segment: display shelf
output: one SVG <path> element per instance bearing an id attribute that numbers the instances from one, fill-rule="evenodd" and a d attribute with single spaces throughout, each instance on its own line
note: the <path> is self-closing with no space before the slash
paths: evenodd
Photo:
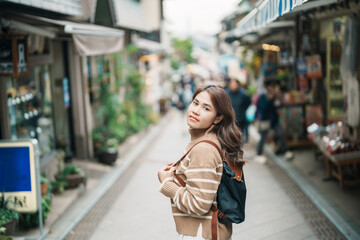
<path id="1" fill-rule="evenodd" d="M 327 41 L 327 54 L 326 58 L 327 66 L 326 76 L 327 98 L 327 107 L 328 119 L 334 118 L 338 119 L 339 117 L 340 119 L 344 117 L 344 96 L 342 92 L 342 81 L 340 73 L 340 67 L 341 49 L 342 51 L 341 42 L 341 38 L 335 39 L 330 37 Z"/>
<path id="2" fill-rule="evenodd" d="M 307 133 L 306 129 L 308 124 L 308 118 L 313 118 L 307 115 L 311 112 L 307 110 L 308 107 L 317 106 L 309 102 L 303 102 L 301 103 L 287 103 L 282 106 L 284 110 L 287 124 L 286 124 L 284 129 L 286 137 L 287 146 L 290 148 L 297 148 L 310 147 L 314 144 L 306 138 Z M 322 116 L 321 119 L 316 121 L 322 121 Z"/>
<path id="3" fill-rule="evenodd" d="M 310 140 L 306 139 L 300 139 L 298 140 L 287 140 L 286 142 L 288 147 L 291 148 L 297 148 L 308 147 L 312 147 L 314 144 Z"/>
<path id="4" fill-rule="evenodd" d="M 324 157 L 327 171 L 329 178 L 336 178 L 339 182 L 341 189 L 343 189 L 345 185 L 352 184 L 360 183 L 360 151 L 348 152 L 344 153 L 334 154 L 329 153 L 319 141 L 319 138 L 315 137 L 311 134 L 308 134 L 308 139 L 314 143 L 314 144 Z M 357 172 L 350 177 L 352 178 L 347 178 L 346 168 L 351 167 L 355 167 L 353 166 L 357 166 Z"/>

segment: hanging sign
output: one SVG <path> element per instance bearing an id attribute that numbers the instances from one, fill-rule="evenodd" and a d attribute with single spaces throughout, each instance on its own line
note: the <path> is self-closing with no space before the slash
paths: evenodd
<path id="1" fill-rule="evenodd" d="M 322 72 L 321 57 L 318 55 L 313 55 L 315 56 L 308 57 L 306 58 L 307 66 L 307 74 L 306 74 L 308 78 L 319 79 L 317 78 L 322 78 Z"/>
<path id="2" fill-rule="evenodd" d="M 310 90 L 309 89 L 309 87 L 308 80 L 304 74 L 299 74 L 298 78 L 298 82 L 299 90 L 304 91 Z"/>
<path id="3" fill-rule="evenodd" d="M 64 100 L 64 104 L 65 108 L 69 108 L 70 106 L 70 95 L 69 82 L 67 77 L 64 77 L 63 80 L 63 90 Z"/>
<path id="4" fill-rule="evenodd" d="M 0 141 L 0 192 L 5 194 L 5 198 L 10 198 L 13 205 L 11 207 L 19 212 L 37 212 L 39 205 L 39 193 L 40 183 L 38 167 L 38 161 L 36 155 L 38 154 L 37 145 L 37 140 L 20 140 L 18 141 Z"/>
<path id="5" fill-rule="evenodd" d="M 306 61 L 306 59 L 302 57 L 299 57 L 297 60 L 297 73 L 300 74 L 305 74 L 307 70 Z"/>
<path id="6" fill-rule="evenodd" d="M 23 35 L 0 35 L 0 76 L 13 76 L 11 77 L 27 76 L 29 73 L 28 50 L 27 43 L 27 37 Z"/>

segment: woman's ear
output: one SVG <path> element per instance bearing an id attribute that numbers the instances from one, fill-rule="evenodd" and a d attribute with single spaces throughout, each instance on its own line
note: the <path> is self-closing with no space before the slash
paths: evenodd
<path id="1" fill-rule="evenodd" d="M 217 125 L 217 124 L 221 122 L 224 117 L 223 115 L 218 115 L 220 116 L 216 116 L 216 118 L 214 120 L 213 124 Z"/>

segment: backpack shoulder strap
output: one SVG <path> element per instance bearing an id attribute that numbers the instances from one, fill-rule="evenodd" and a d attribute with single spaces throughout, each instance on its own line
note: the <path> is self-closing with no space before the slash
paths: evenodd
<path id="1" fill-rule="evenodd" d="M 195 144 L 173 165 L 175 165 L 179 164 L 190 151 L 198 144 L 202 142 L 204 142 L 210 144 L 216 148 L 220 155 L 223 161 L 227 161 L 226 162 L 230 168 L 234 171 L 235 175 L 234 179 L 235 178 L 238 181 L 242 181 L 242 168 L 237 166 L 232 162 L 225 158 L 223 153 L 220 149 L 218 145 L 212 141 L 208 140 L 202 140 Z"/>
<path id="2" fill-rule="evenodd" d="M 214 146 L 218 151 L 222 159 L 223 159 L 223 154 L 222 154 L 220 149 L 217 144 L 209 140 L 203 140 L 201 141 L 200 141 L 196 143 L 184 154 L 183 155 L 174 165 L 174 166 L 180 163 L 185 157 L 194 147 L 200 143 L 205 142 Z"/>
<path id="3" fill-rule="evenodd" d="M 209 140 L 202 140 L 193 145 L 175 164 L 172 165 L 174 166 L 178 165 L 192 149 L 198 144 L 202 142 L 204 142 L 213 145 L 218 151 L 222 159 L 223 159 L 223 155 L 220 149 L 217 144 Z M 186 184 L 179 176 L 175 174 L 175 169 L 174 171 L 174 175 L 175 177 L 182 186 L 185 187 L 186 185 Z"/>
<path id="4" fill-rule="evenodd" d="M 234 171 L 235 175 L 234 179 L 235 179 L 240 182 L 243 182 L 242 177 L 242 167 L 239 167 L 237 166 L 232 162 L 227 159 L 224 159 L 230 168 Z"/>
<path id="5" fill-rule="evenodd" d="M 222 152 L 217 144 L 212 141 L 208 140 L 205 140 L 201 141 L 198 143 L 203 142 L 210 144 L 216 148 L 220 155 L 223 160 L 224 158 L 224 157 L 222 153 Z"/>
<path id="6" fill-rule="evenodd" d="M 235 164 L 224 157 L 220 149 L 217 144 L 211 141 L 207 140 L 203 140 L 202 142 L 205 142 L 214 146 L 218 151 L 220 155 L 224 162 L 225 160 L 226 162 L 230 168 L 234 171 L 235 175 L 236 176 L 234 178 L 238 181 L 242 181 L 242 168 L 235 165 Z"/>

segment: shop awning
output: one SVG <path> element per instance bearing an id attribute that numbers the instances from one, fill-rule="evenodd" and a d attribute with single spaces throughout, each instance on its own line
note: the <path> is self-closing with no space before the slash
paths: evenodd
<path id="1" fill-rule="evenodd" d="M 121 51 L 123 48 L 124 31 L 117 29 L 107 27 L 88 23 L 77 23 L 69 21 L 57 20 L 41 17 L 22 14 L 16 17 L 16 20 L 10 19 L 10 27 L 12 22 L 14 27 L 31 34 L 35 34 L 53 38 L 59 35 L 66 34 L 71 35 L 79 55 L 83 56 L 87 56 L 104 54 L 108 54 Z M 32 28 L 28 28 L 25 26 L 32 26 Z M 21 21 L 27 22 L 25 24 Z"/>
<path id="2" fill-rule="evenodd" d="M 301 11 L 305 11 L 311 9 L 319 7 L 326 5 L 330 5 L 331 4 L 336 3 L 339 1 L 337 0 L 319 0 L 315 1 L 308 1 L 304 4 L 299 4 L 295 6 L 294 6 L 292 11 L 293 13 Z"/>
<path id="3" fill-rule="evenodd" d="M 153 41 L 147 39 L 141 38 L 137 38 L 133 40 L 133 42 L 138 48 L 148 50 L 151 52 L 159 52 L 163 50 L 164 50 L 164 48 L 159 42 Z"/>
<path id="4" fill-rule="evenodd" d="M 258 10 L 259 9 L 255 8 L 248 14 L 238 23 L 237 24 L 237 28 L 238 28 L 240 32 L 239 33 L 240 36 L 243 36 L 249 33 L 254 32 L 257 30 L 256 19 Z"/>
<path id="5" fill-rule="evenodd" d="M 337 0 L 281 0 L 264 0 L 258 7 L 254 9 L 247 15 L 237 24 L 237 28 L 240 32 L 240 37 L 241 37 L 249 33 L 253 33 L 265 27 L 267 27 L 281 16 L 288 15 L 288 14 L 315 8 L 320 6 L 332 4 L 337 2 Z"/>
<path id="6" fill-rule="evenodd" d="M 123 50 L 123 45 L 124 31 L 121 30 L 93 24 L 79 23 L 72 22 L 68 21 L 56 20 L 40 17 L 33 17 L 42 21 L 54 24 L 63 27 L 63 32 L 72 35 L 77 51 L 81 56 L 88 56 L 104 54 L 108 54 L 116 52 Z"/>
<path id="7" fill-rule="evenodd" d="M 338 0 L 264 0 L 258 7 L 254 9 L 247 15 L 237 24 L 237 28 L 240 32 L 240 37 L 246 35 L 246 34 L 255 32 L 262 28 L 267 27 L 281 16 L 293 14 L 294 13 L 311 9 L 326 5 L 329 5 L 338 2 Z"/>
<path id="8" fill-rule="evenodd" d="M 264 27 L 270 23 L 274 21 L 279 17 L 291 11 L 295 8 L 303 4 L 309 0 L 264 0 L 258 7 L 254 9 L 237 24 L 237 27 L 240 31 L 240 36 L 243 36 L 248 33 L 255 32 L 260 29 Z"/>

